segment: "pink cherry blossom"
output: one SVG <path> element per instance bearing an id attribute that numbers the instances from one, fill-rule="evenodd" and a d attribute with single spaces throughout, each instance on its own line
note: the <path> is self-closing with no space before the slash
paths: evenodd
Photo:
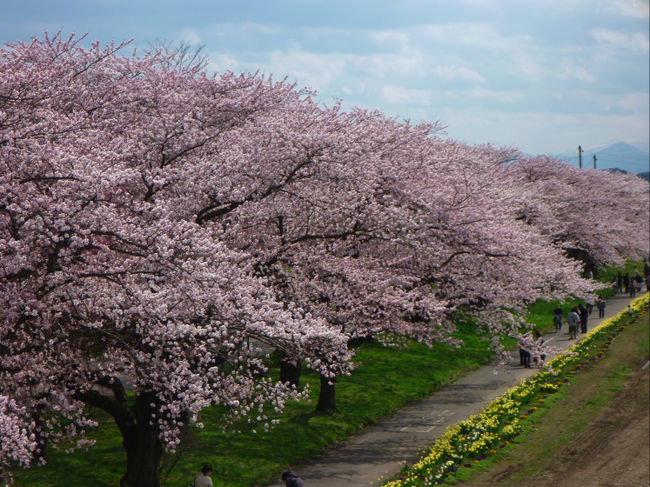
<path id="1" fill-rule="evenodd" d="M 95 424 L 85 414 L 85 405 L 100 407 L 113 416 L 122 434 L 128 457 L 123 485 L 158 486 L 157 469 L 163 450 L 177 447 L 183 425 L 199 421 L 200 410 L 211 405 L 223 405 L 254 423 L 269 423 L 261 406 L 268 402 L 279 412 L 288 400 L 307 396 L 286 383 L 275 383 L 265 377 L 264 351 L 277 348 L 289 362 L 303 363 L 321 373 L 326 387 L 351 368 L 348 339 L 372 334 L 388 340 L 404 335 L 428 342 L 450 341 L 459 315 L 472 317 L 499 350 L 499 337 L 519 333 L 523 307 L 538 298 L 588 297 L 597 284 L 581 277 L 582 267 L 565 252 L 577 247 L 598 264 L 647 252 L 647 187 L 631 177 L 569 170 L 554 162 L 522 158 L 514 149 L 472 146 L 444 138 L 437 124 L 413 125 L 358 108 L 349 112 L 315 103 L 313 93 L 259 74 L 224 73 L 210 77 L 197 67 L 170 62 L 167 53 L 121 56 L 124 44 L 83 48 L 78 38 L 46 37 L 0 50 L 0 368 L 0 427 L 18 434 L 2 444 L 0 468 L 13 460 L 26 464 L 36 459 L 43 444 L 84 443 L 84 432 Z M 135 388 L 135 405 L 127 403 L 126 386 Z"/>

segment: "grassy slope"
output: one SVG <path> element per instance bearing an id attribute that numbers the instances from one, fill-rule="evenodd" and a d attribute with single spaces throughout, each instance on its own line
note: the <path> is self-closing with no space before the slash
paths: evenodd
<path id="1" fill-rule="evenodd" d="M 616 463 L 618 454 L 626 463 L 635 456 L 635 452 L 625 451 L 619 453 L 606 447 L 620 429 L 630 424 L 638 424 L 639 415 L 648 415 L 648 390 L 647 371 L 639 370 L 648 359 L 649 341 L 649 316 L 646 312 L 644 317 L 618 336 L 602 360 L 582 369 L 571 382 L 571 387 L 565 387 L 545 401 L 544 406 L 531 415 L 522 435 L 498 453 L 470 469 L 459 469 L 456 479 L 451 479 L 446 483 L 472 487 L 495 485 L 502 487 L 526 485 L 548 486 L 563 485 L 585 485 L 589 476 L 606 476 L 602 483 L 590 477 L 591 485 L 606 485 L 615 480 L 617 485 L 637 485 L 634 481 L 628 483 L 616 472 L 616 478 L 610 478 L 614 472 L 608 472 L 598 468 L 598 456 L 604 447 L 607 458 L 602 462 Z M 647 435 L 642 441 L 647 445 Z M 630 475 L 638 475 L 638 470 Z"/>

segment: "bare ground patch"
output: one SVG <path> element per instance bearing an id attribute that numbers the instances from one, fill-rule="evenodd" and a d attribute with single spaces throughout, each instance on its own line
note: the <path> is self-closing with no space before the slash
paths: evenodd
<path id="1" fill-rule="evenodd" d="M 591 421 L 586 429 L 576 436 L 569 446 L 561 450 L 561 455 L 567 458 L 560 469 L 550 467 L 542 478 L 535 484 L 541 487 L 573 486 L 580 487 L 590 486 L 613 487 L 648 487 L 650 480 L 650 453 L 649 436 L 650 432 L 648 398 L 648 369 L 637 372 L 635 377 L 610 406 L 604 409 Z"/>

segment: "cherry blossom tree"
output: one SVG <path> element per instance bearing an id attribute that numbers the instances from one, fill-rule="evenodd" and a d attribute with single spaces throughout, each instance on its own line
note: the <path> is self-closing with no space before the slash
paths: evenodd
<path id="1" fill-rule="evenodd" d="M 71 445 L 94 423 L 85 416 L 84 404 L 102 408 L 115 418 L 128 456 L 122 486 L 158 486 L 158 465 L 164 449 L 173 449 L 178 444 L 180 428 L 204 407 L 219 403 L 245 413 L 269 400 L 279 410 L 288 398 L 300 396 L 296 390 L 264 378 L 257 343 L 289 350 L 325 374 L 336 373 L 349 358 L 345 336 L 292 303 L 278 300 L 271 284 L 255 270 L 250 254 L 226 244 L 221 227 L 202 220 L 187 203 L 195 198 L 202 179 L 200 160 L 216 156 L 215 142 L 249 118 L 281 102 L 291 87 L 248 75 L 207 78 L 188 68 L 168 71 L 157 55 L 127 58 L 116 55 L 122 45 L 84 49 L 77 39 L 56 37 L 15 44 L 1 51 L 0 112 L 0 347 L 3 428 L 23 428 L 13 442 L 3 442 L 3 458 L 25 459 L 25 451 L 35 452 L 46 443 Z M 135 380 L 135 403 L 129 403 L 123 381 L 126 376 Z"/>
<path id="2" fill-rule="evenodd" d="M 0 379 L 5 402 L 0 407 L 3 426 L 23 431 L 16 442 L 3 444 L 3 458 L 38 458 L 45 444 L 83 444 L 85 430 L 94 424 L 85 414 L 84 405 L 100 407 L 113 416 L 123 436 L 128 460 L 122 486 L 157 486 L 161 453 L 178 445 L 180 428 L 207 406 L 218 403 L 245 414 L 268 400 L 279 410 L 288 399 L 302 396 L 289 383 L 266 380 L 259 344 L 278 349 L 287 363 L 305 363 L 322 374 L 319 410 L 333 409 L 335 375 L 349 371 L 348 341 L 358 337 L 408 335 L 427 342 L 451 341 L 457 314 L 471 315 L 498 348 L 499 337 L 520 331 L 517 312 L 534 299 L 587 295 L 595 286 L 579 276 L 579 265 L 567 257 L 550 227 L 560 220 L 556 215 L 540 226 L 521 216 L 526 199 L 519 189 L 535 192 L 515 166 L 516 150 L 471 146 L 442 138 L 436 124 L 410 125 L 373 112 L 318 106 L 310 91 L 255 74 L 207 76 L 198 65 L 175 62 L 162 52 L 139 57 L 118 55 L 124 45 L 81 47 L 78 39 L 57 37 L 9 46 L 0 53 L 0 241 Z M 123 379 L 135 380 L 135 402 L 129 402 Z M 638 193 L 627 183 L 610 197 Z M 544 209 L 543 200 L 530 197 L 536 208 Z M 624 217 L 633 223 L 640 216 L 630 212 Z"/>
<path id="3" fill-rule="evenodd" d="M 584 295 L 594 287 L 578 278 L 578 267 L 537 234 L 535 229 L 516 221 L 507 192 L 497 189 L 508 182 L 501 163 L 513 157 L 514 151 L 470 146 L 433 137 L 439 128 L 434 125 L 413 126 L 360 110 L 342 114 L 337 106 L 327 110 L 295 96 L 287 98 L 274 121 L 259 117 L 229 133 L 228 152 L 221 151 L 220 157 L 237 158 L 239 171 L 227 173 L 238 193 L 220 183 L 231 164 L 206 162 L 202 171 L 206 185 L 196 203 L 206 205 L 198 211 L 201 220 L 220 220 L 231 244 L 256 255 L 258 268 L 273 280 L 279 292 L 351 338 L 382 333 L 407 334 L 426 341 L 448 340 L 454 329 L 455 310 L 478 314 L 479 323 L 494 337 L 517 330 L 520 325 L 511 312 L 540 297 L 563 297 L 569 294 Z M 318 407 L 325 411 L 334 407 L 332 377 L 323 377 Z"/>
<path id="4" fill-rule="evenodd" d="M 649 184 L 638 176 L 607 171 L 578 169 L 565 162 L 545 156 L 535 158 L 521 157 L 507 168 L 514 178 L 511 187 L 515 191 L 517 218 L 537 228 L 557 246 L 563 249 L 571 256 L 582 261 L 589 272 L 603 265 L 621 263 L 623 258 L 642 259 L 647 257 L 650 249 L 649 232 Z"/>
<path id="5" fill-rule="evenodd" d="M 392 154 L 382 169 L 382 178 L 392 182 L 389 189 L 383 193 L 382 203 L 391 210 L 381 227 L 394 231 L 390 247 L 400 271 L 422 286 L 422 291 L 431 293 L 431 286 L 438 301 L 446 303 L 443 317 L 458 308 L 477 313 L 478 320 L 494 337 L 508 331 L 504 322 L 514 323 L 505 308 L 519 309 L 539 297 L 561 297 L 571 294 L 584 296 L 594 287 L 578 277 L 577 267 L 549 245 L 546 239 L 513 218 L 513 201 L 505 188 L 511 183 L 508 174 L 501 170 L 504 162 L 512 159 L 515 154 L 512 150 L 470 146 L 452 141 L 417 135 L 409 143 L 409 150 Z M 407 136 L 401 133 L 395 140 L 403 142 Z M 384 119 L 382 125 L 393 123 Z M 390 205 L 384 204 L 390 198 Z"/>
<path id="6" fill-rule="evenodd" d="M 30 431 L 29 426 L 24 423 L 24 407 L 17 404 L 15 400 L 0 394 L 0 480 L 11 480 L 10 476 L 6 479 L 2 478 L 2 473 L 12 466 L 12 462 L 23 466 L 27 466 L 31 463 L 32 452 L 36 447 L 34 436 Z"/>

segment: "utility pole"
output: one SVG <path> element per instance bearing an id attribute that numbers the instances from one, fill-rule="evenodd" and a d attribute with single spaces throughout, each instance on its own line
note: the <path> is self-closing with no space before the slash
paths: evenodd
<path id="1" fill-rule="evenodd" d="M 582 154 L 583 150 L 581 146 L 581 145 L 578 146 L 579 158 L 579 168 L 582 168 Z"/>
<path id="2" fill-rule="evenodd" d="M 595 153 L 593 156 L 593 168 L 596 169 L 596 164 L 597 158 Z"/>

